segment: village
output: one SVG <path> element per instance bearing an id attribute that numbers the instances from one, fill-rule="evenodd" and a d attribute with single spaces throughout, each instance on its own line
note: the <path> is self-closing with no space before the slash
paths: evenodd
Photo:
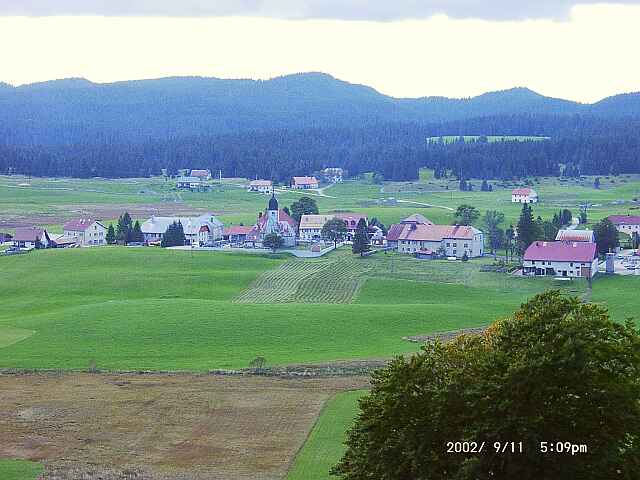
<path id="1" fill-rule="evenodd" d="M 287 252 L 299 257 L 311 258 L 320 256 L 342 245 L 351 245 L 354 252 L 366 256 L 380 252 L 392 251 L 424 260 L 467 261 L 484 257 L 498 258 L 490 236 L 464 215 L 451 225 L 434 223 L 421 213 L 414 213 L 388 226 L 365 214 L 345 211 L 320 212 L 313 197 L 302 196 L 290 206 L 281 205 L 277 196 L 285 191 L 321 192 L 321 184 L 329 186 L 343 182 L 345 174 L 341 168 L 326 168 L 316 175 L 293 176 L 289 185 L 276 187 L 271 180 L 259 179 L 251 180 L 244 186 L 248 194 L 262 194 L 265 198 L 265 209 L 257 212 L 254 224 L 225 224 L 211 212 L 188 216 L 154 216 L 142 221 L 134 220 L 124 211 L 115 226 L 97 218 L 85 217 L 70 219 L 61 226 L 62 234 L 53 235 L 43 226 L 18 227 L 14 233 L 0 233 L 0 242 L 8 246 L 3 255 L 27 253 L 35 249 L 97 247 L 117 244 L 132 247 L 163 247 L 206 251 Z M 520 276 L 551 277 L 562 280 L 581 278 L 590 280 L 599 273 L 640 274 L 638 239 L 640 235 L 640 217 L 628 214 L 606 217 L 612 227 L 631 240 L 626 249 L 615 243 L 615 248 L 600 249 L 593 230 L 579 228 L 580 223 L 575 217 L 559 228 L 554 238 L 533 237 L 522 246 L 519 255 L 513 256 L 519 240 L 517 228 L 512 227 L 502 261 L 508 260 L 511 249 L 511 266 L 516 259 L 518 267 L 509 269 L 509 273 Z M 175 189 L 202 192 L 210 189 L 212 174 L 209 170 L 194 169 L 182 172 L 175 179 Z M 539 202 L 539 194 L 529 187 L 512 189 L 511 204 L 523 205 L 523 213 Z"/>

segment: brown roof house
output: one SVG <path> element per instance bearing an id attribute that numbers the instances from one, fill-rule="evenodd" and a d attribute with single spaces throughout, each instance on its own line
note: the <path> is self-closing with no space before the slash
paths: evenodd
<path id="1" fill-rule="evenodd" d="M 292 181 L 291 188 L 296 189 L 316 189 L 319 187 L 319 183 L 316 177 L 312 176 L 294 176 Z"/>
<path id="2" fill-rule="evenodd" d="M 35 249 L 46 248 L 55 248 L 55 243 L 51 238 L 46 230 L 46 229 L 38 227 L 24 227 L 22 228 L 17 228 L 13 240 L 13 246 L 20 248 Z"/>
<path id="3" fill-rule="evenodd" d="M 466 254 L 467 258 L 481 257 L 484 253 L 484 233 L 472 226 L 446 225 L 436 225 L 430 222 L 415 217 L 411 220 L 406 220 L 399 224 L 392 225 L 387 234 L 387 242 L 389 246 L 397 247 L 398 252 L 415 255 L 425 251 L 431 254 L 439 252 L 449 257 L 463 258 Z"/>

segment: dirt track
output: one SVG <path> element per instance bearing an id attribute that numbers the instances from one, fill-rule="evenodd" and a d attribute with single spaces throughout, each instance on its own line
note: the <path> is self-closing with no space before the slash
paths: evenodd
<path id="1" fill-rule="evenodd" d="M 46 464 L 45 480 L 87 479 L 184 479 L 267 480 L 283 478 L 291 460 L 304 441 L 325 401 L 335 392 L 368 386 L 368 377 L 349 377 L 298 379 L 286 379 L 249 376 L 227 377 L 223 376 L 161 375 L 22 374 L 0 376 L 0 457 L 38 460 Z"/>

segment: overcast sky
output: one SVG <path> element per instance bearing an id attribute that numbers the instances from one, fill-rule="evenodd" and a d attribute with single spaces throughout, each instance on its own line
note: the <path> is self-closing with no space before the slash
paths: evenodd
<path id="1" fill-rule="evenodd" d="M 607 5 L 589 1 L 545 0 L 526 2 L 503 0 L 482 1 L 478 0 L 214 0 L 0 0 L 0 81 L 19 84 L 65 77 L 84 77 L 97 82 L 179 75 L 197 75 L 230 78 L 264 78 L 304 71 L 322 71 L 348 81 L 370 85 L 384 93 L 399 97 L 437 95 L 463 97 L 515 86 L 527 86 L 543 94 L 589 102 L 619 92 L 640 91 L 640 64 L 637 50 L 640 43 L 640 0 Z"/>

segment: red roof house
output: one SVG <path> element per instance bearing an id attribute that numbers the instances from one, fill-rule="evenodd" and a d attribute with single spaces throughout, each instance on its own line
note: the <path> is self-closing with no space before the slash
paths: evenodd
<path id="1" fill-rule="evenodd" d="M 552 242 L 540 241 L 535 241 L 526 249 L 523 259 L 523 275 L 548 276 L 577 277 L 585 277 L 594 276 L 597 272 L 598 265 L 597 248 L 596 244 L 591 242 L 576 242 L 556 241 Z"/>

